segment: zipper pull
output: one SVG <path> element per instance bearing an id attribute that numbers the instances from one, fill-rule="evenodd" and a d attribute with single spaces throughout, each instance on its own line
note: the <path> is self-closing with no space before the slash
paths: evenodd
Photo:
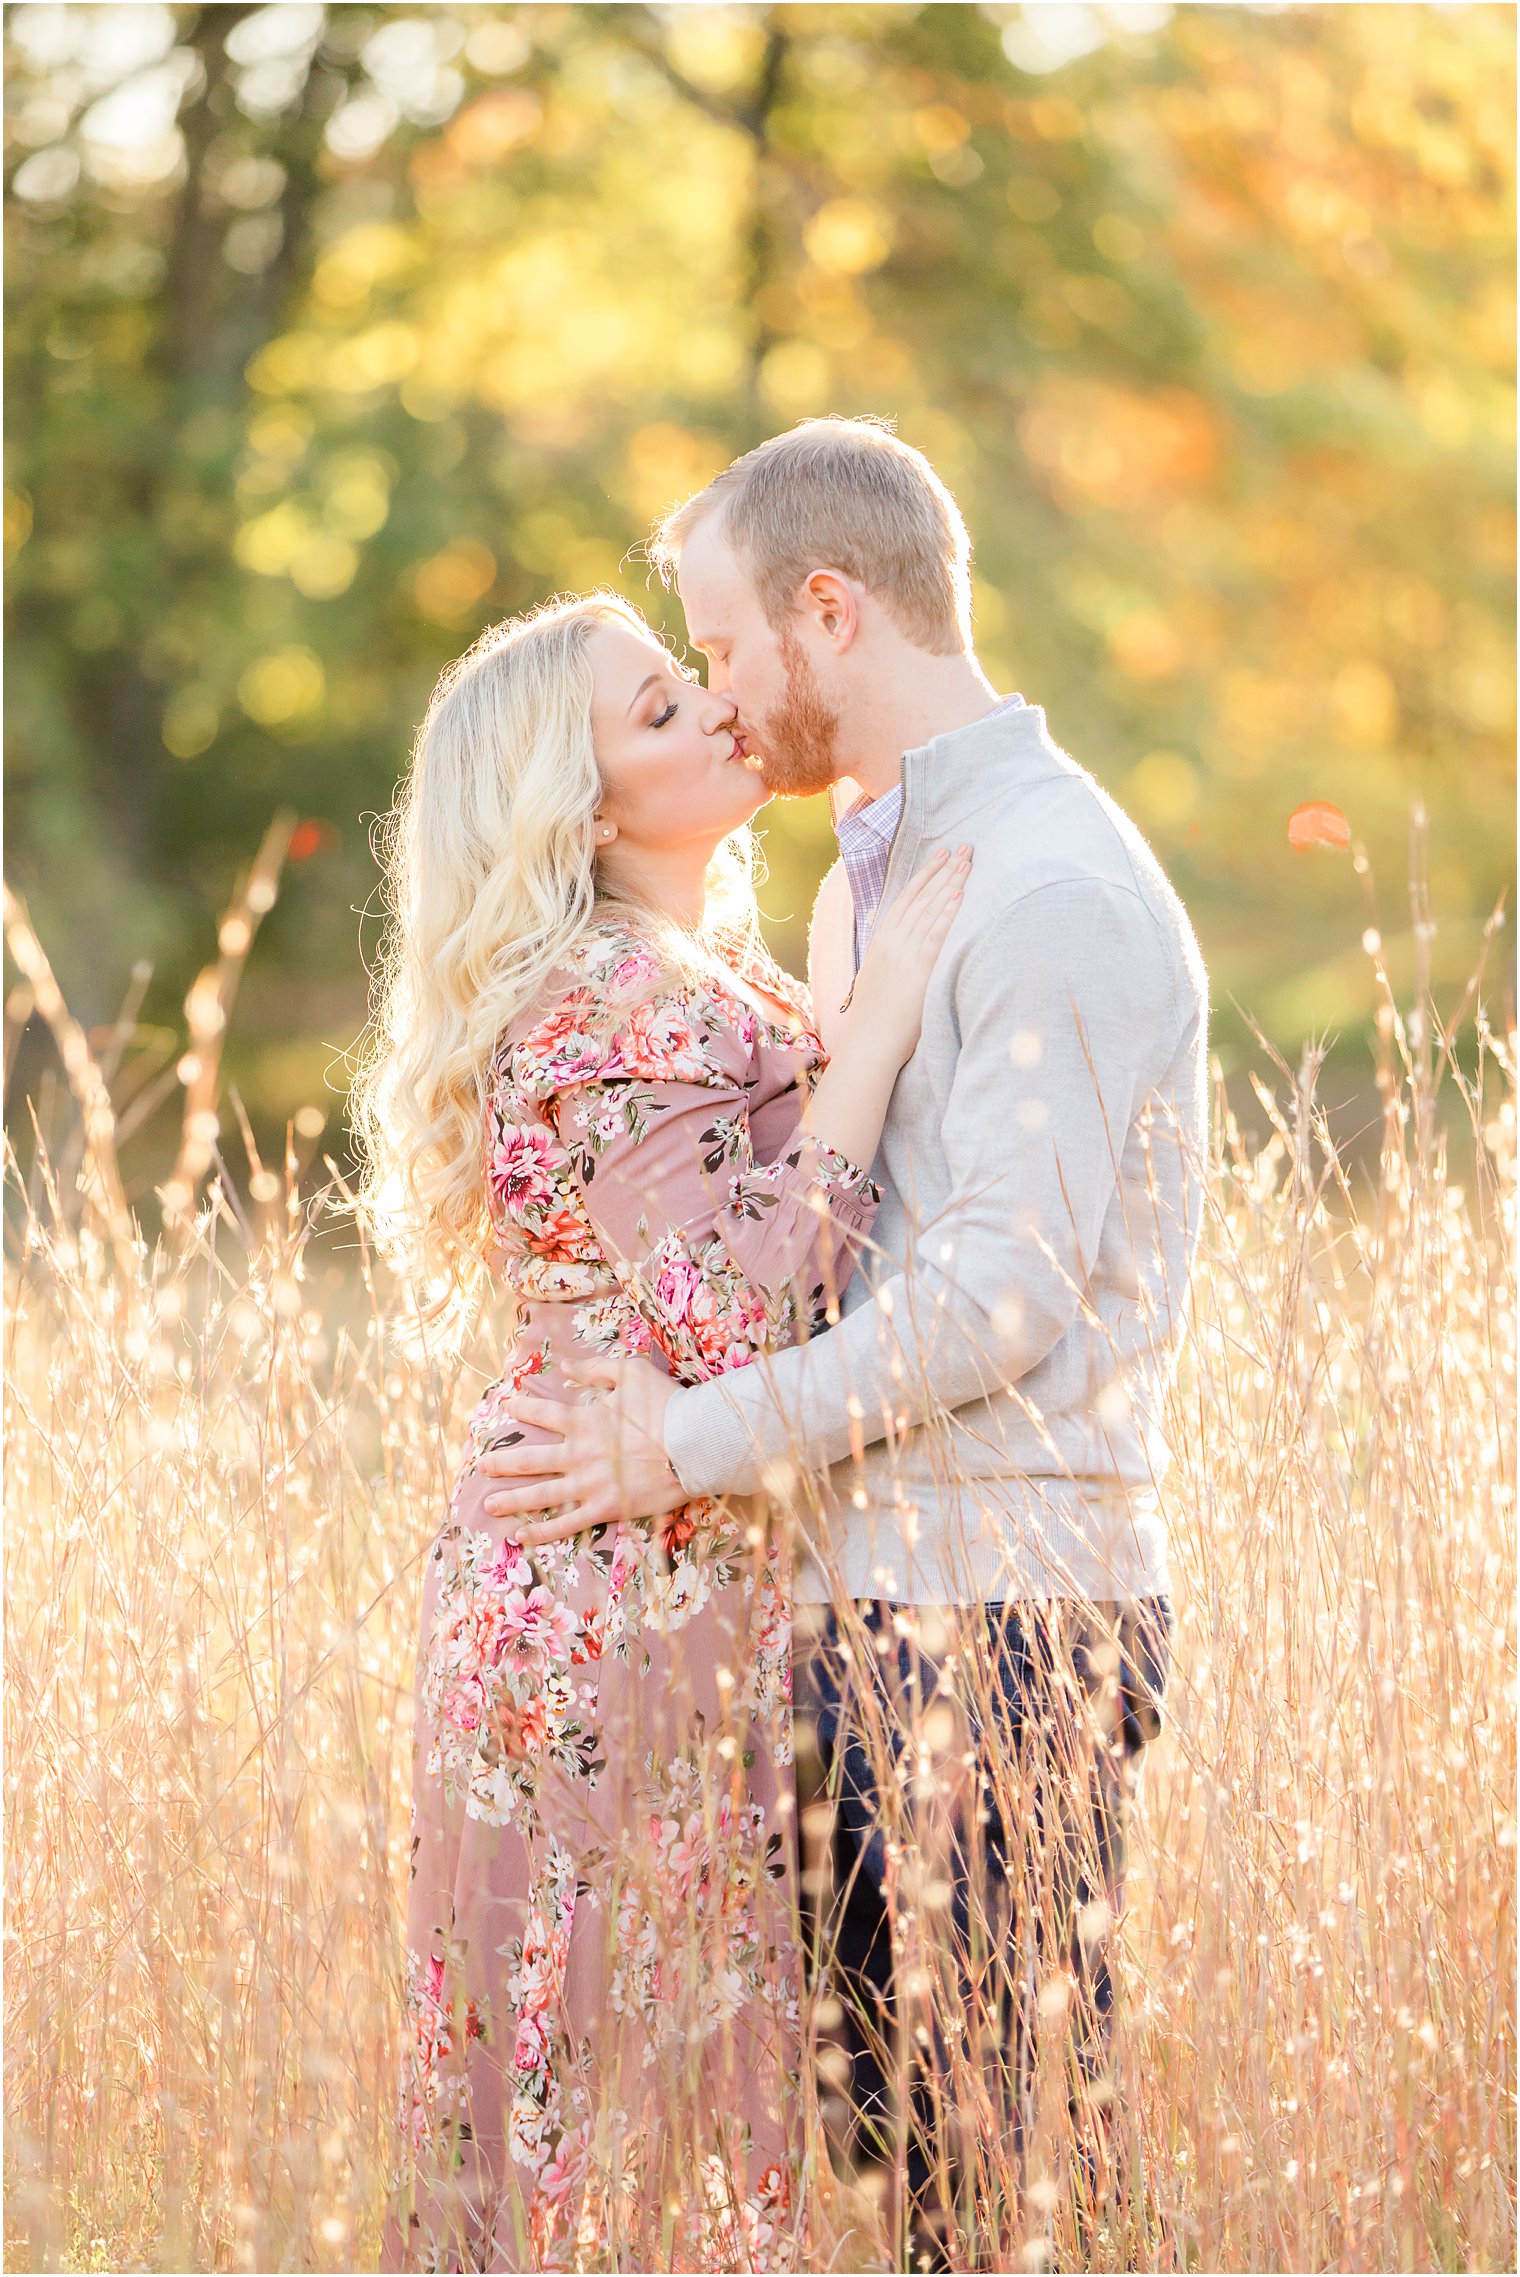
<path id="1" fill-rule="evenodd" d="M 849 989 L 839 1007 L 841 1015 L 848 1010 L 859 973 L 861 953 L 859 941 L 859 923 L 858 912 L 852 907 L 852 953 L 854 957 L 854 971 Z"/>

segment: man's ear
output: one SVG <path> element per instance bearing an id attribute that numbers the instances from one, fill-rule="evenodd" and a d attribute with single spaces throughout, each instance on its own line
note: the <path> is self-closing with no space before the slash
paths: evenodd
<path id="1" fill-rule="evenodd" d="M 830 569 L 820 569 L 811 573 L 804 583 L 801 594 L 801 607 L 812 619 L 816 628 L 840 653 L 849 647 L 859 631 L 861 619 L 858 589 L 843 573 Z"/>

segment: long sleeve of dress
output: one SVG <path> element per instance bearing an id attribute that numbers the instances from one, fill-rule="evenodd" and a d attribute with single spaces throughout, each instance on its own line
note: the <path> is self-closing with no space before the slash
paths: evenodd
<path id="1" fill-rule="evenodd" d="M 865 1169 L 814 1139 L 799 1122 L 772 1161 L 756 1162 L 743 1079 L 735 1054 L 689 1016 L 678 992 L 670 991 L 630 1012 L 611 1033 L 575 1027 L 575 1007 L 555 1015 L 565 1032 L 547 1059 L 539 1046 L 536 1063 L 548 1070 L 541 1106 L 571 1166 L 599 1246 L 677 1379 L 704 1382 L 821 1325 L 856 1265 L 853 1237 L 867 1234 L 881 1197 Z"/>

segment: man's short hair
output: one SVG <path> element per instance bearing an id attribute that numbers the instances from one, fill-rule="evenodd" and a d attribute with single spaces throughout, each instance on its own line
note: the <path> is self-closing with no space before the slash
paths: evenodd
<path id="1" fill-rule="evenodd" d="M 671 585 L 682 545 L 696 524 L 718 513 L 723 536 L 750 575 L 769 622 L 779 629 L 786 624 L 804 579 L 817 569 L 833 568 L 859 581 L 877 598 L 912 644 L 934 654 L 955 654 L 970 646 L 969 537 L 957 504 L 924 455 L 897 438 L 886 423 L 872 418 L 820 418 L 804 422 L 743 455 L 694 496 L 662 517 L 647 550 L 667 585 Z"/>

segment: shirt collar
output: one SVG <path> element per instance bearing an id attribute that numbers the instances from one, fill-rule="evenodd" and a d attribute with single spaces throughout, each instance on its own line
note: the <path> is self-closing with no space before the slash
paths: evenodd
<path id="1" fill-rule="evenodd" d="M 900 782 L 873 799 L 869 793 L 863 793 L 838 819 L 835 832 L 842 832 L 849 825 L 856 834 L 888 835 L 901 804 L 902 786 Z"/>

